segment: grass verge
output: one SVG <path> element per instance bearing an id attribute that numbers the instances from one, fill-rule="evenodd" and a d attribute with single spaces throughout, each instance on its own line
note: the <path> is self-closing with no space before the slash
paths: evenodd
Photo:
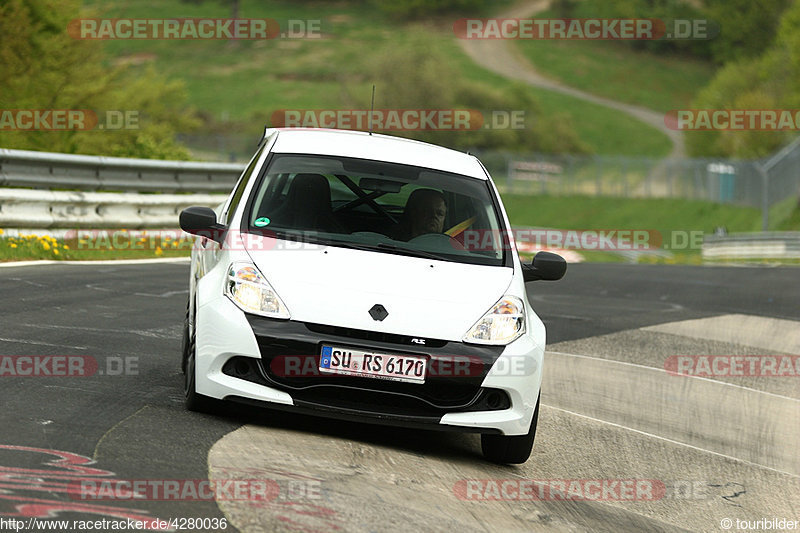
<path id="1" fill-rule="evenodd" d="M 536 196 L 504 194 L 503 201 L 511 221 L 516 225 L 568 229 L 644 229 L 664 232 L 677 231 L 697 231 L 712 232 L 717 226 L 725 226 L 730 233 L 756 231 L 760 229 L 760 210 L 753 208 L 682 199 L 627 199 L 608 197 L 570 196 Z"/>
<path id="2" fill-rule="evenodd" d="M 153 239 L 126 238 L 117 240 L 116 245 L 110 241 L 103 241 L 84 239 L 58 239 L 44 235 L 27 234 L 14 237 L 3 235 L 0 229 L 0 262 L 36 260 L 108 260 L 131 259 L 168 258 L 188 257 L 191 249 L 191 241 L 187 239 L 176 240 L 158 237 Z"/>

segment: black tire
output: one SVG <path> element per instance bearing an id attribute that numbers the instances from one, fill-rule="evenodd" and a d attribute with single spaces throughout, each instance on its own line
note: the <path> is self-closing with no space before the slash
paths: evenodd
<path id="1" fill-rule="evenodd" d="M 184 339 L 182 368 L 184 372 L 184 390 L 185 406 L 187 410 L 195 412 L 212 412 L 216 406 L 216 401 L 209 397 L 197 393 L 195 385 L 196 375 L 195 361 L 196 347 L 196 336 L 189 326 L 188 313 L 184 326 Z"/>
<path id="2" fill-rule="evenodd" d="M 532 419 L 530 428 L 528 433 L 524 435 L 512 436 L 489 434 L 481 434 L 481 441 L 482 453 L 487 460 L 495 463 L 506 464 L 521 464 L 526 462 L 530 456 L 534 442 L 538 420 L 539 408 L 539 400 L 537 397 L 537 404 Z"/>
<path id="3" fill-rule="evenodd" d="M 183 329 L 181 348 L 181 372 L 185 374 L 186 372 L 188 356 L 189 356 L 190 334 L 188 311 L 187 308 L 187 315 L 184 322 Z"/>

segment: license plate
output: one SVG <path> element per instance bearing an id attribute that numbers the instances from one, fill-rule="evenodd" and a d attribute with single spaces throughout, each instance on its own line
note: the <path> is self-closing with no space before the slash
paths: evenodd
<path id="1" fill-rule="evenodd" d="M 427 362 L 426 358 L 418 356 L 378 353 L 331 346 L 323 346 L 319 366 L 320 372 L 416 383 L 424 383 Z"/>

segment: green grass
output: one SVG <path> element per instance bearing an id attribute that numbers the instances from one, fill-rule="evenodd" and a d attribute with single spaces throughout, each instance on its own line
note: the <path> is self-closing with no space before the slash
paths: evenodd
<path id="1" fill-rule="evenodd" d="M 411 38 L 411 26 L 389 19 L 367 3 L 338 2 L 334 3 L 242 0 L 240 16 L 248 18 L 272 18 L 284 23 L 288 19 L 321 20 L 322 39 L 278 39 L 263 41 L 108 40 L 103 43 L 113 62 L 131 62 L 141 65 L 152 65 L 167 77 L 184 81 L 190 104 L 215 122 L 238 121 L 239 134 L 258 135 L 274 109 L 299 109 L 341 108 L 345 98 L 363 99 L 363 107 L 368 106 L 371 85 L 375 80 L 365 79 L 374 51 L 384 47 L 398 45 Z M 537 88 L 530 88 L 539 100 L 544 114 L 549 117 L 558 114 L 567 116 L 582 140 L 593 153 L 658 156 L 666 155 L 672 147 L 667 137 L 657 130 L 619 112 Z M 230 14 L 224 3 L 212 1 L 197 4 L 171 0 L 155 3 L 145 0 L 116 0 L 95 4 L 104 17 L 137 18 L 226 17 Z M 462 76 L 500 91 L 511 91 L 512 82 L 478 67 L 461 51 L 452 32 L 452 25 L 441 22 L 413 26 L 413 30 L 427 32 L 437 47 Z"/>
<path id="2" fill-rule="evenodd" d="M 795 207 L 795 208 L 788 217 L 780 221 L 776 224 L 774 229 L 778 231 L 800 231 L 800 207 Z"/>
<path id="3" fill-rule="evenodd" d="M 536 196 L 504 194 L 503 201 L 513 225 L 569 229 L 651 229 L 663 232 L 678 231 L 697 231 L 712 232 L 716 226 L 725 226 L 730 233 L 756 231 L 760 229 L 760 210 L 753 208 L 719 204 L 709 202 L 677 199 L 624 199 L 608 197 L 568 196 Z"/>
<path id="4" fill-rule="evenodd" d="M 610 41 L 548 40 L 520 40 L 515 42 L 522 55 L 527 59 L 543 74 L 572 87 L 601 96 L 663 112 L 689 107 L 696 93 L 710 82 L 714 73 L 713 64 L 684 57 L 670 56 L 643 51 L 636 51 L 621 43 Z M 546 18 L 554 14 L 545 11 L 536 17 Z"/>
<path id="5" fill-rule="evenodd" d="M 654 230 L 660 234 L 660 242 L 669 246 L 670 255 L 666 257 L 651 255 L 640 256 L 637 262 L 651 264 L 704 264 L 699 248 L 676 249 L 676 244 L 681 245 L 688 242 L 688 232 L 698 231 L 709 234 L 718 226 L 725 226 L 730 233 L 760 231 L 761 225 L 761 214 L 759 209 L 698 201 L 675 199 L 624 199 L 605 197 L 573 196 L 534 196 L 505 193 L 503 199 L 511 224 L 517 226 L 583 230 Z M 607 252 L 577 250 L 587 262 L 623 261 L 620 255 Z M 783 219 L 777 229 L 789 231 L 800 231 L 800 209 L 796 208 Z M 773 264 L 795 264 L 790 260 L 749 260 L 738 262 Z M 659 238 L 652 234 L 649 243 L 659 244 Z"/>
<path id="6" fill-rule="evenodd" d="M 183 238 L 179 241 L 169 241 L 160 237 L 143 242 L 123 237 L 118 239 L 115 245 L 108 241 L 95 240 L 57 239 L 50 237 L 32 234 L 16 237 L 0 236 L 0 262 L 35 260 L 104 260 L 188 257 L 191 247 L 191 240 Z M 110 234 L 120 230 L 108 230 Z"/>
<path id="7" fill-rule="evenodd" d="M 800 197 L 791 196 L 775 204 L 769 211 L 769 231 L 800 231 Z"/>

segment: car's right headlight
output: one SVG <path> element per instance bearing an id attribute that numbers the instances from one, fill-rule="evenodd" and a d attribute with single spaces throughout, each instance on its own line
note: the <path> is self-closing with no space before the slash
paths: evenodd
<path id="1" fill-rule="evenodd" d="M 225 294 L 241 309 L 246 312 L 273 318 L 290 319 L 290 314 L 288 309 L 273 288 L 259 271 L 254 264 L 247 262 L 234 262 L 229 267 L 225 287 Z"/>
<path id="2" fill-rule="evenodd" d="M 516 296 L 506 295 L 497 302 L 467 333 L 462 340 L 468 343 L 499 345 L 507 345 L 525 332 L 525 312 L 522 300 Z"/>

